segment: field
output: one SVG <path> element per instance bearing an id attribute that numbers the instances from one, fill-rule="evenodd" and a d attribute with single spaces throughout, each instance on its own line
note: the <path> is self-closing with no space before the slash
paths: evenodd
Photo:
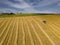
<path id="1" fill-rule="evenodd" d="M 15 17 L 17 16 L 10 17 L 6 16 L 8 17 L 2 17 L 4 16 L 0 17 L 0 45 L 60 45 L 60 15 L 38 15 L 36 16 L 19 16 Z M 46 22 L 45 24 L 43 21 L 44 19 Z"/>

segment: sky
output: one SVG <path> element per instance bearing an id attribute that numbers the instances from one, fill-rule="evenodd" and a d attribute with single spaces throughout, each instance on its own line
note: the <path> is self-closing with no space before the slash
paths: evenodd
<path id="1" fill-rule="evenodd" d="M 12 13 L 10 12 L 15 13 L 21 13 L 19 12 L 26 13 L 60 13 L 60 0 L 0 0 L 0 13 Z"/>

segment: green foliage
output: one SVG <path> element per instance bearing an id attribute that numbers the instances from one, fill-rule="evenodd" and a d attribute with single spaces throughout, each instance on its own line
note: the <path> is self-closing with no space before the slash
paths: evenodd
<path id="1" fill-rule="evenodd" d="M 9 13 L 2 13 L 1 15 L 0 13 L 0 18 L 3 17 L 14 17 L 25 16 L 38 16 L 36 15 L 40 16 L 49 15 L 60 15 L 60 14 L 51 14 L 39 13 L 35 13 L 25 14 L 27 13 L 23 14 L 24 13 L 19 14 Z"/>

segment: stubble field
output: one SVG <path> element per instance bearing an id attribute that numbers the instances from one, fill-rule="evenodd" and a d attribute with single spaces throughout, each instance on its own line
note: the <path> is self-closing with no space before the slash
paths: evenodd
<path id="1" fill-rule="evenodd" d="M 4 18 L 5 17 L 0 18 L 0 45 L 60 45 L 60 15 L 44 15 L 38 16 L 39 15 L 35 16 L 24 16 L 10 17 L 6 17 Z M 46 22 L 45 24 L 43 21 L 44 19 Z"/>

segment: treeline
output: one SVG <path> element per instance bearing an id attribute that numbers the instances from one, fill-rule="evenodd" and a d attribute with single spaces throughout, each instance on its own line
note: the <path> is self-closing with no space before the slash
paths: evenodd
<path id="1" fill-rule="evenodd" d="M 22 13 L 16 13 L 19 15 L 60 15 L 60 14 L 48 13 L 24 13 L 26 14 Z M 14 13 L 1 13 L 0 15 L 17 15 Z"/>
<path id="2" fill-rule="evenodd" d="M 0 15 L 15 15 L 15 13 L 1 13 Z"/>
<path id="3" fill-rule="evenodd" d="M 58 14 L 50 13 L 32 13 L 35 15 L 56 15 Z M 59 13 L 58 15 L 60 15 Z"/>

